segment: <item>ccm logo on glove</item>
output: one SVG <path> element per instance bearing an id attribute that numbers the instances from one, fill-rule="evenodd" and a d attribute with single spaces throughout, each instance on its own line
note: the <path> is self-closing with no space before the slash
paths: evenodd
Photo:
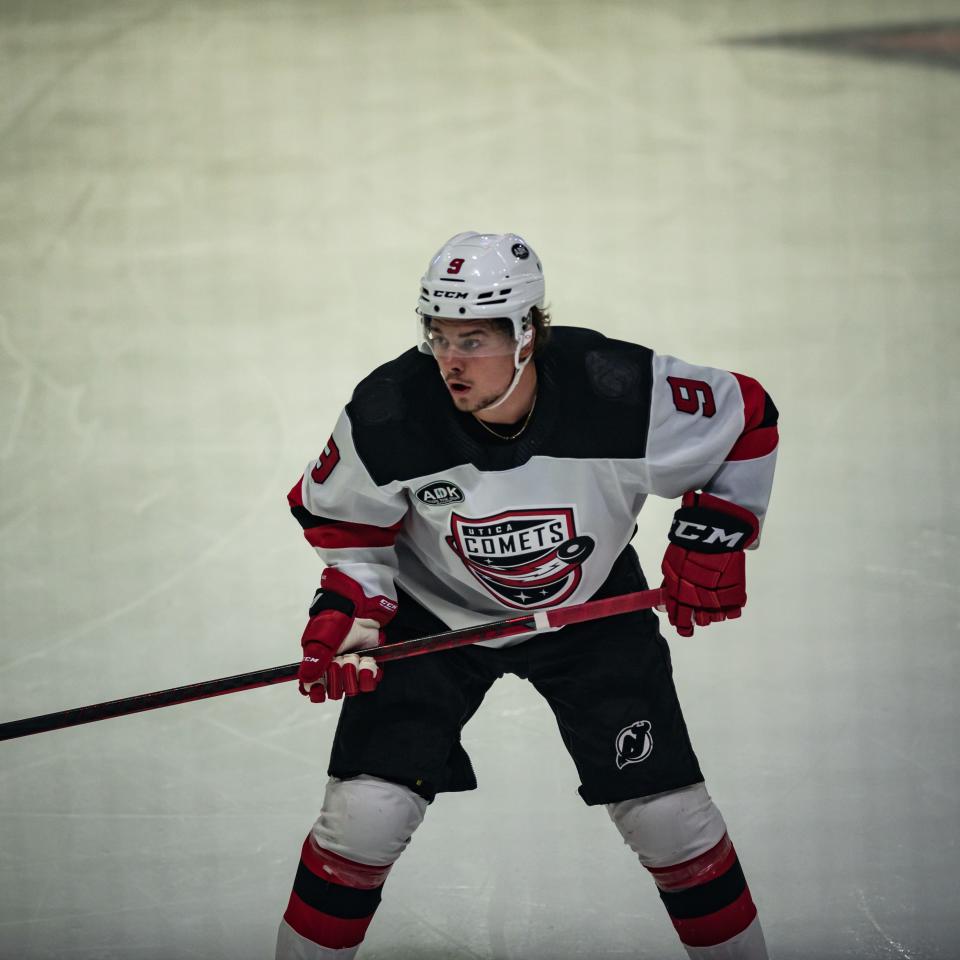
<path id="1" fill-rule="evenodd" d="M 718 510 L 701 507 L 683 507 L 675 513 L 669 536 L 670 541 L 684 547 L 702 552 L 717 553 L 733 550 L 743 549 L 750 540 L 756 526 L 745 519 L 740 519 L 724 513 Z"/>

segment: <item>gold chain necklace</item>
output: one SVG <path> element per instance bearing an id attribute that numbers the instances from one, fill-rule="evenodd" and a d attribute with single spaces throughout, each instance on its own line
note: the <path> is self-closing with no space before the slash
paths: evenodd
<path id="1" fill-rule="evenodd" d="M 504 435 L 494 430 L 490 427 L 480 418 L 474 415 L 477 422 L 488 432 L 499 439 L 509 441 L 517 439 L 524 431 L 529 423 L 535 408 L 538 394 L 535 393 L 531 407 L 518 430 L 513 435 Z"/>

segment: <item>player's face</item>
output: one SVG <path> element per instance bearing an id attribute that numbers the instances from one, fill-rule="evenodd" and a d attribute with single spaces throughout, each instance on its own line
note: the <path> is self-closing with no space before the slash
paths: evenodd
<path id="1" fill-rule="evenodd" d="M 476 412 L 493 403 L 509 388 L 515 372 L 514 360 L 515 340 L 488 320 L 472 321 L 431 318 L 429 326 L 429 341 L 449 393 L 458 410 L 465 412 Z"/>

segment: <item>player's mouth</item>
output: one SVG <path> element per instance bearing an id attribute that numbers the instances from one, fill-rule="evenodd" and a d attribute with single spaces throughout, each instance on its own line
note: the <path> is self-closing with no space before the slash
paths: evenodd
<path id="1" fill-rule="evenodd" d="M 453 395 L 463 395 L 471 389 L 470 385 L 464 383 L 460 381 L 447 381 L 447 387 Z"/>

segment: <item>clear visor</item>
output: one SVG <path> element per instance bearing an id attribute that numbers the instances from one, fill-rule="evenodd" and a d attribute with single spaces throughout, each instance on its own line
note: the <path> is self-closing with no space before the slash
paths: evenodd
<path id="1" fill-rule="evenodd" d="M 421 328 L 422 344 L 438 359 L 499 356 L 514 356 L 517 348 L 517 343 L 512 334 L 512 324 L 508 321 L 466 319 L 462 320 L 450 320 L 421 316 Z"/>

